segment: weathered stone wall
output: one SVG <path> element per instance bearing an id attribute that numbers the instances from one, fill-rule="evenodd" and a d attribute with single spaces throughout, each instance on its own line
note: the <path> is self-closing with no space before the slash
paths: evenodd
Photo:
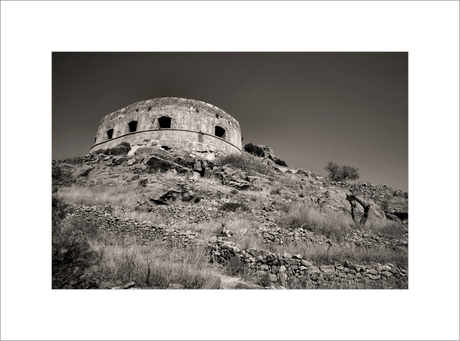
<path id="1" fill-rule="evenodd" d="M 147 140 L 153 144 L 162 144 L 172 147 L 182 148 L 188 150 L 217 150 L 227 153 L 241 152 L 242 144 L 240 127 L 238 122 L 232 117 L 219 108 L 204 102 L 194 100 L 171 97 L 166 97 L 137 102 L 103 117 L 100 123 L 91 152 L 101 149 L 112 148 L 122 142 L 129 142 L 132 146 L 143 144 Z M 171 118 L 170 128 L 161 128 L 159 120 L 162 116 Z M 225 132 L 222 137 L 216 136 L 216 127 L 222 128 Z M 129 123 L 137 121 L 136 130 L 131 133 Z M 113 129 L 113 133 L 110 139 L 107 132 Z"/>
<path id="2" fill-rule="evenodd" d="M 337 263 L 333 265 L 326 265 L 318 266 L 303 258 L 301 254 L 295 255 L 284 253 L 283 255 L 270 252 L 266 250 L 246 249 L 241 249 L 237 247 L 230 241 L 217 241 L 212 247 L 211 256 L 213 260 L 220 263 L 224 263 L 234 257 L 238 258 L 250 268 L 257 273 L 258 277 L 266 279 L 269 283 L 278 283 L 284 286 L 287 281 L 298 280 L 304 282 L 309 282 L 319 285 L 334 282 L 349 285 L 360 283 L 368 284 L 372 282 L 375 284 L 385 284 L 385 287 L 389 287 L 397 282 L 404 282 L 403 286 L 407 289 L 408 283 L 408 272 L 390 263 L 383 264 L 375 263 L 365 265 L 361 265 L 346 261 L 343 263 Z"/>

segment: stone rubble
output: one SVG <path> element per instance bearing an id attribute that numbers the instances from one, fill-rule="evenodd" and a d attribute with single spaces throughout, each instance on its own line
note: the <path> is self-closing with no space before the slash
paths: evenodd
<path id="1" fill-rule="evenodd" d="M 270 181 L 266 176 L 254 176 L 228 166 L 219 167 L 215 165 L 212 158 L 196 153 L 178 152 L 172 154 L 162 148 L 147 147 L 137 148 L 133 155 L 123 156 L 92 154 L 84 156 L 82 165 L 77 166 L 53 160 L 53 171 L 57 168 L 72 175 L 61 181 L 60 185 L 67 186 L 78 183 L 90 186 L 99 183 L 85 182 L 101 165 L 110 169 L 127 169 L 126 173 L 110 175 L 115 183 L 136 181 L 141 188 L 160 182 L 157 173 L 167 171 L 182 174 L 182 178 L 172 186 L 165 187 L 162 194 L 137 202 L 134 209 L 138 211 L 153 212 L 165 218 L 165 224 L 154 224 L 149 221 L 140 222 L 133 219 L 115 217 L 112 205 L 71 205 L 71 212 L 67 219 L 79 217 L 97 224 L 100 230 L 109 234 L 121 234 L 127 237 L 134 237 L 140 243 L 145 245 L 152 241 L 160 241 L 169 245 L 189 247 L 205 247 L 212 262 L 225 264 L 232 258 L 238 259 L 248 266 L 261 280 L 263 286 L 242 282 L 237 283 L 236 287 L 241 289 L 284 288 L 287 280 L 297 279 L 318 284 L 328 282 L 368 283 L 374 281 L 389 283 L 396 280 L 408 281 L 408 272 L 389 263 L 360 265 L 348 262 L 325 265 L 316 264 L 300 255 L 276 254 L 266 250 L 242 249 L 236 246 L 232 240 L 234 236 L 233 231 L 223 231 L 205 240 L 190 229 L 181 230 L 177 225 L 183 226 L 211 222 L 224 217 L 227 213 L 220 209 L 222 204 L 247 205 L 247 198 L 230 199 L 221 192 L 214 192 L 197 186 L 195 178 L 211 176 L 223 185 L 242 191 L 261 191 Z M 275 201 L 288 202 L 296 198 L 320 209 L 347 210 L 345 199 L 341 197 L 345 190 L 353 192 L 372 204 L 372 214 L 380 218 L 386 218 L 408 225 L 407 200 L 408 194 L 381 185 L 334 182 L 301 169 L 297 170 L 273 165 L 274 170 L 296 178 L 299 182 L 300 193 L 288 187 L 279 188 L 268 196 L 260 209 L 252 210 L 251 213 L 257 223 L 257 228 L 244 231 L 261 238 L 267 247 L 273 243 L 278 245 L 314 243 L 331 247 L 337 244 L 330 239 L 302 228 L 293 230 L 281 228 L 276 224 L 281 212 Z M 362 228 L 353 230 L 345 235 L 341 246 L 374 248 L 379 247 L 408 250 L 408 233 L 398 238 L 388 237 Z M 180 289 L 180 284 L 171 284 L 169 289 Z M 134 289 L 132 283 L 126 283 L 124 289 Z M 388 206 L 380 208 L 381 202 Z"/>

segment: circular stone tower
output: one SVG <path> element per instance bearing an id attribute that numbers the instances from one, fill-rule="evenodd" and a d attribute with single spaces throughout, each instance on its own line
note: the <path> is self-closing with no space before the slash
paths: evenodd
<path id="1" fill-rule="evenodd" d="M 220 151 L 226 153 L 241 153 L 242 145 L 241 129 L 238 122 L 231 116 L 222 110 L 210 104 L 201 101 L 172 97 L 164 97 L 138 102 L 116 111 L 102 118 L 92 147 L 90 152 L 108 148 L 112 148 L 123 142 L 128 142 L 133 147 L 139 145 L 162 145 L 184 149 L 190 151 Z"/>

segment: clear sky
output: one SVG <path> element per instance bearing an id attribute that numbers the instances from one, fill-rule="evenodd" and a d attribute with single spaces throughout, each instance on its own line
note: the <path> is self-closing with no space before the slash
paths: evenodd
<path id="1" fill-rule="evenodd" d="M 327 174 L 323 167 L 330 161 L 359 168 L 360 180 L 404 190 L 408 190 L 408 54 L 404 52 L 360 53 L 267 52 L 263 53 L 244 52 L 212 53 L 83 53 L 55 52 L 52 56 L 52 136 L 53 159 L 86 154 L 91 148 L 101 117 L 138 101 L 161 97 L 181 97 L 205 101 L 222 109 L 239 121 L 245 143 L 264 144 L 273 148 L 276 154 L 290 166 Z"/>

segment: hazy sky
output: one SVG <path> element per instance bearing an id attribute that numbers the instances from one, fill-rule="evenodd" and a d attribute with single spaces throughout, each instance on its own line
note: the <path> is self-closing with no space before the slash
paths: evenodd
<path id="1" fill-rule="evenodd" d="M 160 97 L 181 97 L 205 101 L 222 109 L 239 121 L 245 143 L 264 144 L 274 149 L 275 153 L 291 167 L 311 170 L 325 174 L 324 166 L 330 161 L 359 168 L 360 180 L 378 184 L 385 184 L 397 189 L 408 191 L 408 54 L 403 52 L 325 53 L 302 52 L 288 53 L 238 53 L 234 52 L 224 53 L 83 53 L 55 52 L 52 56 L 52 139 L 53 159 L 86 154 L 90 151 L 101 117 L 135 102 Z"/>

